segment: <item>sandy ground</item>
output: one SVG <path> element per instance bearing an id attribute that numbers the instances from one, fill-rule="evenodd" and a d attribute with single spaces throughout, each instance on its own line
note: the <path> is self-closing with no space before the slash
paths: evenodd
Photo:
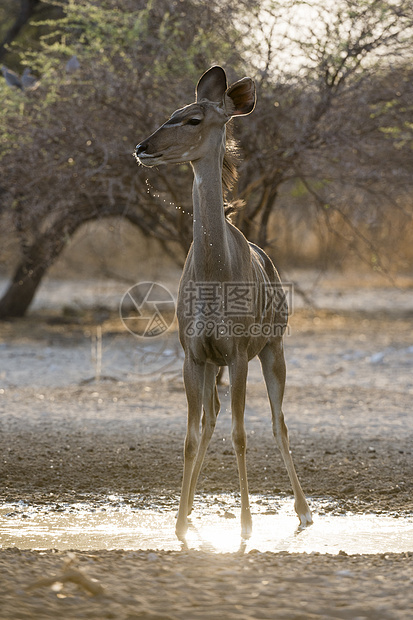
<path id="1" fill-rule="evenodd" d="M 177 503 L 182 470 L 182 447 L 185 430 L 185 398 L 180 372 L 182 360 L 175 332 L 151 344 L 141 342 L 126 332 L 109 305 L 94 311 L 69 305 L 64 312 L 39 308 L 28 319 L 0 324 L 1 501 L 52 504 L 113 494 L 140 498 L 142 507 L 161 497 L 169 506 Z M 413 553 L 350 556 L 341 555 L 271 553 L 209 554 L 204 552 L 120 551 L 67 552 L 2 549 L 0 553 L 0 619 L 37 618 L 195 619 L 310 618 L 413 618 Z M 317 309 L 296 308 L 286 342 L 288 381 L 284 407 L 296 468 L 306 493 L 310 498 L 329 498 L 331 510 L 403 515 L 413 513 L 413 424 L 411 412 L 413 389 L 413 290 L 397 291 L 359 287 L 355 290 L 322 290 Z M 250 491 L 271 497 L 291 494 L 289 482 L 272 437 L 268 404 L 258 364 L 251 362 L 246 413 Z M 199 484 L 200 492 L 216 494 L 238 490 L 236 466 L 231 444 L 228 388 L 225 381 L 220 390 L 221 414 Z M 99 592 L 90 591 L 88 578 L 98 580 Z M 37 580 L 55 576 L 57 583 L 40 584 Z M 72 569 L 75 582 L 63 582 Z"/>

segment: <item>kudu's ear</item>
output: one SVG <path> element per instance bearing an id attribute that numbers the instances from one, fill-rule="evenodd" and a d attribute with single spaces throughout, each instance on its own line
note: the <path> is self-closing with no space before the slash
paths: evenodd
<path id="1" fill-rule="evenodd" d="M 213 66 L 200 77 L 196 89 L 196 100 L 197 102 L 203 99 L 206 99 L 213 102 L 221 103 L 223 99 L 227 86 L 226 74 L 223 68 L 219 66 Z"/>
<path id="2" fill-rule="evenodd" d="M 246 115 L 252 112 L 255 106 L 256 99 L 255 88 L 255 83 L 251 78 L 245 77 L 231 85 L 225 93 L 225 108 L 229 116 Z"/>

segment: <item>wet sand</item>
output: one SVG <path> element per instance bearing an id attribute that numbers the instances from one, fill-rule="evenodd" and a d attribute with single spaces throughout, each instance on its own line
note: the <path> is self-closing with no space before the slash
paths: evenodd
<path id="1" fill-rule="evenodd" d="M 113 495 L 144 509 L 156 504 L 158 510 L 176 507 L 182 472 L 182 448 L 185 431 L 185 399 L 180 372 L 181 358 L 173 337 L 148 370 L 148 353 L 138 349 L 133 337 L 123 333 L 112 315 L 102 321 L 103 364 L 97 381 L 92 339 L 97 327 L 89 316 L 63 319 L 51 314 L 1 325 L 0 372 L 1 443 L 1 501 L 58 507 L 67 502 L 90 502 Z M 244 553 L 221 554 L 193 550 L 163 551 L 92 550 L 69 556 L 67 551 L 28 551 L 0 549 L 0 617 L 5 620 L 24 618 L 208 619 L 303 618 L 413 618 L 413 556 L 412 552 L 370 554 L 304 554 L 248 550 Z M 288 383 L 284 407 L 296 468 L 307 496 L 321 502 L 327 499 L 326 514 L 412 515 L 413 477 L 413 425 L 411 411 L 413 388 L 413 330 L 409 313 L 302 311 L 292 316 L 291 335 L 286 340 Z M 272 436 L 268 402 L 257 364 L 252 364 L 249 378 L 246 417 L 250 490 L 271 502 L 276 497 L 290 499 L 290 485 Z M 220 388 L 221 412 L 199 484 L 199 492 L 211 497 L 230 492 L 237 502 L 238 478 L 231 443 L 228 389 L 225 384 Z M 103 591 L 94 595 L 77 582 L 64 580 L 66 562 L 90 579 L 96 579 Z M 57 576 L 54 585 L 38 585 L 38 579 Z M 228 521 L 238 530 L 238 518 Z"/>

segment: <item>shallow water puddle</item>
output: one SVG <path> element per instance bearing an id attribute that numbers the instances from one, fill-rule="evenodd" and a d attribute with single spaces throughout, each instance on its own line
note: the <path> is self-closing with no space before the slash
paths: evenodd
<path id="1" fill-rule="evenodd" d="M 141 550 L 180 550 L 181 545 L 174 535 L 175 519 L 175 510 L 168 506 L 160 508 L 137 508 L 117 497 L 120 501 L 115 505 L 109 502 L 95 506 L 88 503 L 64 504 L 50 506 L 28 505 L 21 502 L 0 506 L 0 548 L 17 547 L 21 549 L 70 549 L 87 550 L 110 549 Z M 247 552 L 252 549 L 272 551 L 337 553 L 341 550 L 349 554 L 413 551 L 413 517 L 397 517 L 369 514 L 354 514 L 334 515 L 324 513 L 327 502 L 311 501 L 314 514 L 314 525 L 300 531 L 297 527 L 298 520 L 293 510 L 293 500 L 282 498 L 270 502 L 257 496 L 252 498 L 253 535 L 242 549 Z M 187 538 L 188 548 L 218 552 L 234 552 L 240 550 L 240 509 L 235 507 L 236 500 L 230 496 L 216 496 L 200 501 L 195 508 Z"/>

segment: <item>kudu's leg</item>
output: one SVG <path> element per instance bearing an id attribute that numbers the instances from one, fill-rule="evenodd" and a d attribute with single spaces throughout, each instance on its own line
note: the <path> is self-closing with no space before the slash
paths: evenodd
<path id="1" fill-rule="evenodd" d="M 184 447 L 184 464 L 182 486 L 180 501 L 176 526 L 176 534 L 179 539 L 184 541 L 188 526 L 187 520 L 189 491 L 195 458 L 198 450 L 199 434 L 199 430 L 202 407 L 202 398 L 204 385 L 205 365 L 196 364 L 186 355 L 184 363 L 184 370 L 183 374 L 188 406 L 187 430 Z"/>
<path id="2" fill-rule="evenodd" d="M 293 489 L 295 500 L 295 510 L 300 520 L 301 525 L 305 526 L 312 523 L 312 516 L 296 473 L 289 447 L 288 431 L 284 420 L 284 416 L 282 410 L 282 403 L 284 391 L 286 373 L 282 339 L 280 338 L 268 343 L 259 355 L 270 402 L 272 414 L 273 433 L 282 455 Z"/>
<path id="3" fill-rule="evenodd" d="M 192 474 L 189 493 L 188 506 L 188 515 L 191 513 L 194 499 L 195 490 L 206 452 L 213 434 L 215 428 L 217 416 L 219 412 L 220 404 L 217 390 L 216 381 L 218 367 L 208 362 L 205 367 L 205 375 L 203 395 L 203 407 L 204 411 L 202 419 L 202 431 L 201 438 L 195 463 Z"/>
<path id="4" fill-rule="evenodd" d="M 252 532 L 252 522 L 250 510 L 246 462 L 246 435 L 244 421 L 246 385 L 248 369 L 248 358 L 243 356 L 238 358 L 234 363 L 229 366 L 229 370 L 231 389 L 232 427 L 232 441 L 236 455 L 240 482 L 241 502 L 241 536 L 246 539 L 250 537 Z"/>

